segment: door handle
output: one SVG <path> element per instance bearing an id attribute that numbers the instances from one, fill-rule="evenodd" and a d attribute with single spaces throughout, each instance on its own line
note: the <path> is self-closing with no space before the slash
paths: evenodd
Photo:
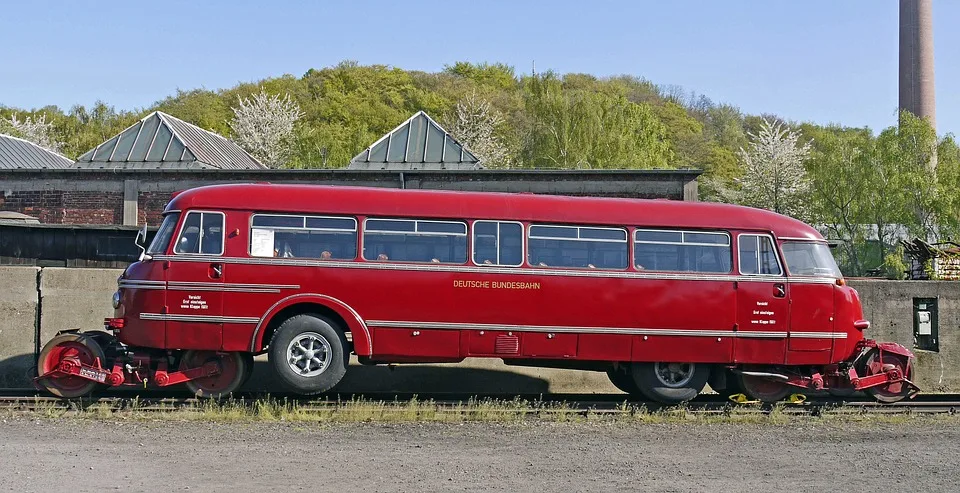
<path id="1" fill-rule="evenodd" d="M 212 278 L 218 279 L 218 278 L 222 277 L 222 264 L 217 263 L 213 263 L 210 267 L 211 267 L 211 271 L 210 276 Z"/>
<path id="2" fill-rule="evenodd" d="M 774 285 L 774 293 L 773 293 L 775 297 L 781 298 L 785 297 L 785 285 L 781 283 L 777 283 L 775 284 Z"/>

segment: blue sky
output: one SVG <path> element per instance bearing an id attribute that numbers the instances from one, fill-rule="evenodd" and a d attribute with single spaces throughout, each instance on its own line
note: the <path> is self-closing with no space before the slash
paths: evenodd
<path id="1" fill-rule="evenodd" d="M 876 131 L 894 123 L 897 104 L 898 0 L 717 0 L 553 2 L 490 1 L 482 2 L 438 1 L 406 2 L 180 1 L 125 2 L 104 0 L 35 1 L 4 4 L 0 27 L 0 105 L 32 108 L 52 104 L 68 109 L 74 103 L 91 104 L 99 98 L 120 109 L 143 108 L 179 89 L 230 87 L 238 83 L 325 67 L 346 59 L 434 72 L 459 60 L 506 63 L 525 73 L 536 63 L 537 71 L 581 72 L 599 75 L 633 74 L 660 84 L 675 84 L 751 113 L 772 112 L 792 120 L 871 127 Z M 938 132 L 960 131 L 960 96 L 954 89 L 960 81 L 960 30 L 951 29 L 960 19 L 960 1 L 934 0 Z"/>

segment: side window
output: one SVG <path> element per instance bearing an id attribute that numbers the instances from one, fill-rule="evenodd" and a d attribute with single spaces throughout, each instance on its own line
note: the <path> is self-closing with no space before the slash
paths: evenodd
<path id="1" fill-rule="evenodd" d="M 394 219 L 368 219 L 364 222 L 363 243 L 363 259 L 368 260 L 464 264 L 467 260 L 467 226 L 465 222 L 422 220 Z"/>
<path id="2" fill-rule="evenodd" d="M 531 225 L 528 232 L 528 260 L 531 265 L 543 267 L 566 267 L 612 269 L 626 269 L 628 262 L 628 250 L 627 233 L 625 229 L 575 226 Z"/>
<path id="3" fill-rule="evenodd" d="M 732 252 L 729 235 L 725 233 L 663 230 L 652 230 L 636 229 L 635 234 L 635 261 L 637 269 L 663 271 L 714 273 L 727 273 L 731 272 Z"/>
<path id="4" fill-rule="evenodd" d="M 188 254 L 223 255 L 223 232 L 224 214 L 215 212 L 189 212 L 184 221 L 174 252 L 178 254 Z"/>
<path id="5" fill-rule="evenodd" d="M 253 215 L 250 239 L 250 255 L 256 257 L 310 258 L 324 260 L 352 260 L 356 258 L 357 246 L 357 220 L 351 217 L 339 217 L 263 214 Z"/>
<path id="6" fill-rule="evenodd" d="M 523 227 L 520 223 L 489 221 L 475 221 L 473 231 L 473 262 L 478 265 L 519 266 L 523 263 Z"/>
<path id="7" fill-rule="evenodd" d="M 766 275 L 782 275 L 782 271 L 772 239 L 768 236 L 762 235 L 739 235 L 738 239 L 739 251 L 739 266 L 741 274 Z"/>

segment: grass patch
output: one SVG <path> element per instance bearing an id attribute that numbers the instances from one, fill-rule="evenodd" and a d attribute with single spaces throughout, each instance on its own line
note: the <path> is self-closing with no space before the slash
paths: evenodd
<path id="1" fill-rule="evenodd" d="M 180 402 L 150 402 L 135 398 L 119 401 L 103 401 L 80 405 L 58 401 L 38 401 L 21 409 L 8 409 L 0 414 L 44 418 L 118 419 L 229 422 L 364 423 L 513 423 L 536 422 L 566 423 L 683 424 L 766 424 L 781 425 L 796 422 L 839 423 L 880 423 L 893 424 L 915 422 L 919 420 L 958 423 L 960 418 L 952 414 L 923 414 L 909 412 L 879 412 L 853 408 L 824 409 L 812 414 L 807 407 L 784 404 L 764 408 L 752 405 L 729 405 L 710 408 L 682 405 L 649 409 L 642 405 L 624 402 L 617 406 L 598 409 L 584 409 L 569 403 L 520 400 L 473 399 L 453 404 L 415 398 L 403 401 L 365 400 L 322 400 L 312 401 L 279 399 L 266 397 L 253 400 L 228 399 L 219 401 L 209 399 Z"/>

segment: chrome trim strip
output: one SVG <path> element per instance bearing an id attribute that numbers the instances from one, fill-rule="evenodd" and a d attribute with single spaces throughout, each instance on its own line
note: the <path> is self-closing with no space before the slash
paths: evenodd
<path id="1" fill-rule="evenodd" d="M 804 332 L 800 331 L 796 332 L 790 331 L 790 337 L 795 338 L 822 339 L 847 339 L 847 333 L 841 332 Z"/>
<path id="2" fill-rule="evenodd" d="M 122 281 L 118 284 L 120 288 L 150 289 L 165 289 L 179 291 L 205 291 L 228 292 L 271 293 L 279 293 L 283 290 L 295 290 L 301 287 L 297 285 L 269 284 L 254 284 L 232 283 L 174 281 L 167 282 L 161 281 Z"/>
<path id="3" fill-rule="evenodd" d="M 256 317 L 233 317 L 205 315 L 171 314 L 147 313 L 140 313 L 140 319 L 144 320 L 167 321 L 193 322 L 214 323 L 227 323 L 250 324 L 256 324 L 260 319 Z"/>
<path id="4" fill-rule="evenodd" d="M 761 338 L 787 338 L 787 332 L 765 331 L 751 331 L 735 332 L 728 330 L 701 330 L 634 328 L 599 327 L 555 326 L 537 326 L 529 325 L 429 322 L 403 321 L 389 321 L 369 320 L 366 325 L 373 327 L 396 328 L 413 327 L 429 329 L 452 330 L 500 330 L 524 332 L 551 332 L 605 334 L 650 335 L 684 336 L 703 337 L 738 337 Z"/>
<path id="5" fill-rule="evenodd" d="M 234 264 L 265 265 L 390 270 L 447 272 L 467 274 L 491 274 L 556 276 L 631 279 L 742 282 L 780 282 L 814 284 L 833 284 L 837 281 L 832 278 L 795 278 L 780 276 L 726 275 L 708 275 L 693 273 L 654 273 L 584 269 L 522 268 L 486 266 L 398 263 L 371 261 L 360 262 L 354 261 L 308 259 L 298 258 L 257 258 L 221 257 L 217 262 Z M 153 256 L 158 260 L 190 262 L 210 262 L 209 257 L 191 257 L 185 254 L 175 256 Z"/>

